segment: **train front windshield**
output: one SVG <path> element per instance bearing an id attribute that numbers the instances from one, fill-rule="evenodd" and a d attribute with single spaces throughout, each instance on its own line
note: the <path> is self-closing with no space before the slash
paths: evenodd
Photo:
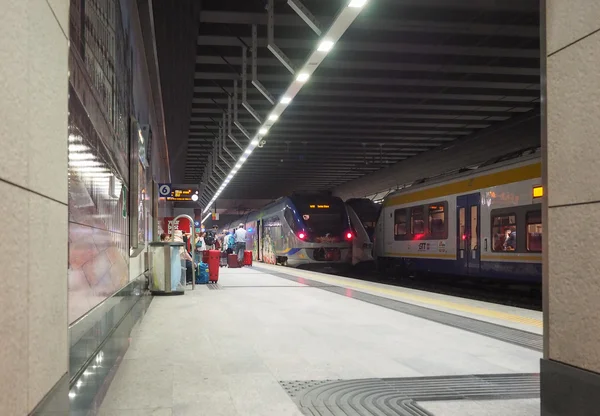
<path id="1" fill-rule="evenodd" d="M 348 217 L 344 206 L 342 202 L 336 200 L 323 203 L 307 203 L 297 204 L 298 210 L 309 235 L 316 238 L 323 237 L 341 238 L 349 229 Z"/>

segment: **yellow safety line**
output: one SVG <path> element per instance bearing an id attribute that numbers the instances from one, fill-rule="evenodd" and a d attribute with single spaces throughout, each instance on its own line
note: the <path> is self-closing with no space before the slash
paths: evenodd
<path id="1" fill-rule="evenodd" d="M 347 287 L 370 290 L 375 292 L 382 293 L 405 299 L 416 301 L 421 303 L 443 307 L 455 310 L 507 321 L 533 326 L 538 328 L 542 328 L 543 324 L 542 320 L 534 318 L 530 318 L 505 312 L 495 311 L 485 308 L 463 304 L 402 292 L 396 289 L 381 288 L 376 286 L 372 286 L 358 282 L 349 282 L 345 280 L 331 277 L 323 277 L 319 276 L 318 279 L 322 279 L 326 281 L 339 283 Z"/>

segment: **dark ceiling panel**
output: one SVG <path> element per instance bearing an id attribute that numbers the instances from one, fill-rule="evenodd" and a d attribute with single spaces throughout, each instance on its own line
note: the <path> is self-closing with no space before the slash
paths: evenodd
<path id="1" fill-rule="evenodd" d="M 539 13 L 537 0 L 370 0 L 369 4 L 337 44 L 268 134 L 263 148 L 257 148 L 223 194 L 224 198 L 275 198 L 295 190 L 328 189 L 437 148 L 451 146 L 453 141 L 477 134 L 526 113 L 539 111 Z M 172 58 L 171 69 L 161 75 L 164 90 L 171 95 L 165 98 L 165 110 L 170 110 L 172 134 L 168 132 L 172 148 L 180 151 L 179 166 L 185 168 L 184 181 L 198 184 L 207 170 L 207 160 L 215 158 L 220 166 L 208 171 L 208 199 L 242 152 L 229 138 L 226 142 L 228 152 L 213 149 L 233 91 L 233 82 L 238 81 L 238 120 L 252 136 L 260 124 L 241 104 L 242 47 L 247 47 L 248 67 L 247 101 L 264 120 L 273 106 L 251 83 L 251 62 L 252 24 L 258 25 L 257 73 L 259 81 L 278 100 L 292 80 L 292 76 L 266 48 L 267 26 L 266 0 L 203 0 L 202 7 L 195 16 L 195 28 L 185 28 L 193 18 L 180 16 L 179 31 L 195 31 L 193 43 L 186 43 L 185 51 L 173 43 L 163 57 Z M 275 0 L 275 42 L 296 66 L 300 66 L 317 44 L 318 37 L 283 0 Z M 301 0 L 326 28 L 348 0 Z M 231 132 L 244 148 L 249 140 L 234 125 Z M 168 22 L 172 22 L 178 12 L 169 12 L 167 4 L 180 3 L 161 0 Z M 181 35 L 172 34 L 172 42 L 181 41 Z M 164 19 L 155 12 L 158 22 Z"/>

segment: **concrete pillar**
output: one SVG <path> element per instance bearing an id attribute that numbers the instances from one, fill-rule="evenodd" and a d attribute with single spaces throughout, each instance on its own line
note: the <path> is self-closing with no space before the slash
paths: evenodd
<path id="1" fill-rule="evenodd" d="M 547 226 L 544 244 L 544 269 L 545 349 L 541 367 L 542 415 L 597 415 L 600 408 L 600 234 L 598 225 L 600 221 L 600 60 L 600 2 L 593 0 L 546 0 L 542 7 L 542 22 L 545 16 L 545 51 L 546 77 L 545 124 L 546 134 L 542 134 L 544 161 L 544 178 L 547 197 L 544 222 Z"/>
<path id="2" fill-rule="evenodd" d="M 67 165 L 68 25 L 68 0 L 0 0 L 0 116 L 0 305 L 0 415 L 28 415 L 60 380 L 65 380 L 68 369 L 67 317 L 67 253 L 68 247 L 67 224 Z"/>

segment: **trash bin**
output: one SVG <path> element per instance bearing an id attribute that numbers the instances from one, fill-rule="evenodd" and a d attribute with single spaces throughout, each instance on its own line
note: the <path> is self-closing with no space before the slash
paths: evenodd
<path id="1" fill-rule="evenodd" d="M 180 249 L 184 247 L 184 242 L 152 242 L 149 244 L 151 257 L 151 269 L 150 290 L 153 295 L 182 295 L 185 293 L 186 279 L 186 270 L 185 261 L 180 258 Z"/>

